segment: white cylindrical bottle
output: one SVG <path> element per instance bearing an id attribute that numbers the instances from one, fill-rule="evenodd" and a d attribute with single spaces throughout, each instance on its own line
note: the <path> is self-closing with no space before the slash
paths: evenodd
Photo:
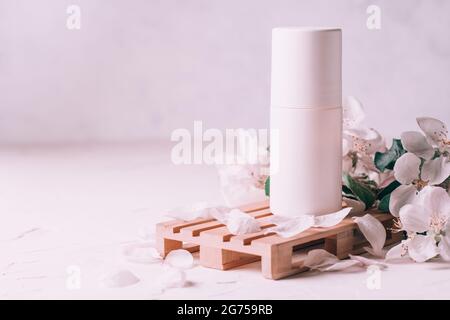
<path id="1" fill-rule="evenodd" d="M 270 182 L 270 205 L 272 213 L 283 216 L 318 215 L 339 211 L 342 205 L 341 186 L 342 164 L 342 123 L 341 54 L 342 38 L 340 29 L 322 28 L 291 28 L 275 28 L 272 32 L 271 112 L 271 135 L 270 158 L 271 163 Z"/>

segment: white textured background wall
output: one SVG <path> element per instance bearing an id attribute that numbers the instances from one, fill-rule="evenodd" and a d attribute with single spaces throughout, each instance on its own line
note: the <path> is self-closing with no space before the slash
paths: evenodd
<path id="1" fill-rule="evenodd" d="M 270 33 L 273 26 L 298 25 L 342 26 L 344 30 L 344 94 L 356 95 L 364 102 L 372 125 L 388 135 L 396 135 L 402 130 L 415 128 L 414 118 L 418 115 L 436 116 L 450 124 L 450 1 L 442 0 L 353 1 L 249 0 L 42 0 L 0 0 L 0 143 L 19 143 L 141 140 L 157 137 L 168 139 L 171 130 L 178 127 L 191 127 L 194 119 L 204 120 L 207 127 L 267 127 L 269 111 Z M 371 31 L 366 28 L 366 7 L 372 3 L 382 8 L 381 31 Z M 81 6 L 81 31 L 69 31 L 66 27 L 66 8 L 70 3 Z"/>

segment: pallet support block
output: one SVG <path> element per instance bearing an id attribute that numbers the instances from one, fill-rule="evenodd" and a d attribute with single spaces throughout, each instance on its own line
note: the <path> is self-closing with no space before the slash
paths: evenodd
<path id="1" fill-rule="evenodd" d="M 200 246 L 200 264 L 205 267 L 213 268 L 215 269 L 226 270 L 260 260 L 260 257 L 258 256 L 246 254 L 224 249 L 217 248 L 205 246 Z"/>
<path id="2" fill-rule="evenodd" d="M 341 232 L 331 237 L 325 238 L 324 249 L 331 253 L 335 255 L 340 259 L 344 259 L 348 257 L 348 255 L 352 253 L 354 244 L 354 239 L 353 230 L 346 230 L 348 231 Z"/>

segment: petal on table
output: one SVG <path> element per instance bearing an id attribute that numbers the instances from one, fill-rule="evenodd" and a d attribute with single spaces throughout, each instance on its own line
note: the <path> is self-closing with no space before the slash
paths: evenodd
<path id="1" fill-rule="evenodd" d="M 368 266 L 375 265 L 383 269 L 387 268 L 387 266 L 385 263 L 378 261 L 374 259 L 370 259 L 362 256 L 356 255 L 351 255 L 350 253 L 349 258 L 352 260 L 358 261 L 359 262 L 361 266 Z"/>
<path id="2" fill-rule="evenodd" d="M 154 247 L 152 243 L 146 242 L 141 242 L 137 243 L 133 243 L 122 246 L 122 254 L 125 259 L 129 262 L 145 264 L 149 264 L 154 263 L 161 262 L 163 259 L 159 253 Z"/>
<path id="3" fill-rule="evenodd" d="M 240 235 L 250 233 L 258 232 L 261 230 L 259 222 L 253 217 L 243 212 L 238 209 L 234 209 L 226 214 L 225 223 L 228 229 L 232 234 L 236 235 Z"/>
<path id="4" fill-rule="evenodd" d="M 192 267 L 194 262 L 192 254 L 188 251 L 183 249 L 176 249 L 178 250 L 173 250 L 169 252 L 164 261 L 164 264 L 169 266 L 172 267 L 182 269 L 188 269 Z"/>
<path id="5" fill-rule="evenodd" d="M 315 249 L 308 252 L 307 256 L 304 261 L 304 266 L 313 269 L 325 268 L 338 262 L 339 260 L 336 256 L 327 251 L 323 249 Z"/>
<path id="6" fill-rule="evenodd" d="M 163 291 L 170 288 L 180 288 L 185 286 L 187 282 L 186 279 L 186 273 L 182 270 L 176 268 L 168 267 L 164 267 L 163 271 L 158 275 L 157 280 L 157 284 L 159 288 Z"/>
<path id="7" fill-rule="evenodd" d="M 118 288 L 130 286 L 135 284 L 139 282 L 141 280 L 130 271 L 125 269 L 121 269 L 121 270 L 114 271 L 103 276 L 101 280 L 102 284 L 106 287 L 111 288 Z"/>
<path id="8" fill-rule="evenodd" d="M 318 216 L 314 216 L 314 226 L 317 227 L 329 227 L 334 226 L 338 224 L 349 214 L 352 209 L 351 207 L 349 208 L 345 208 L 333 213 Z"/>
<path id="9" fill-rule="evenodd" d="M 318 269 L 320 271 L 340 271 L 351 268 L 357 266 L 361 267 L 361 263 L 359 261 L 350 259 L 345 259 L 347 260 L 340 260 L 337 262 L 327 267 L 320 267 L 315 269 Z"/>
<path id="10" fill-rule="evenodd" d="M 314 225 L 314 216 L 305 215 L 298 217 L 284 220 L 284 222 L 278 224 L 274 222 L 275 217 L 270 221 L 277 226 L 269 228 L 265 231 L 266 234 L 271 233 L 275 233 L 285 238 L 294 236 L 308 229 Z"/>
<path id="11" fill-rule="evenodd" d="M 381 257 L 385 257 L 384 256 L 383 248 L 386 240 L 386 232 L 385 228 L 379 220 L 374 217 L 370 214 L 367 214 L 362 217 L 355 217 L 354 220 L 357 223 L 360 230 L 370 244 L 373 250 L 366 250 L 373 255 Z"/>

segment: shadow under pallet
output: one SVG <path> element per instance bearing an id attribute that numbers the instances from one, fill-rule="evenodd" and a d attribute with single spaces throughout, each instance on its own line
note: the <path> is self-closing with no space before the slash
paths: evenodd
<path id="1" fill-rule="evenodd" d="M 242 206 L 239 209 L 253 217 L 260 223 L 262 231 L 243 235 L 234 235 L 229 232 L 226 226 L 213 219 L 195 219 L 190 221 L 174 220 L 157 224 L 156 233 L 157 248 L 161 255 L 165 256 L 172 250 L 183 248 L 191 252 L 199 251 L 200 264 L 205 267 L 226 270 L 249 263 L 261 260 L 261 267 L 263 276 L 269 279 L 280 279 L 307 270 L 302 264 L 309 250 L 322 248 L 335 255 L 340 259 L 345 259 L 350 254 L 359 254 L 364 252 L 363 247 L 368 244 L 352 217 L 348 217 L 335 226 L 324 228 L 310 228 L 292 237 L 283 238 L 273 233 L 264 234 L 264 229 L 274 226 L 268 221 L 272 214 L 267 201 Z M 370 213 L 384 225 L 387 233 L 386 246 L 402 241 L 402 234 L 390 232 L 394 217 L 389 214 L 380 212 L 372 209 L 362 214 Z"/>

